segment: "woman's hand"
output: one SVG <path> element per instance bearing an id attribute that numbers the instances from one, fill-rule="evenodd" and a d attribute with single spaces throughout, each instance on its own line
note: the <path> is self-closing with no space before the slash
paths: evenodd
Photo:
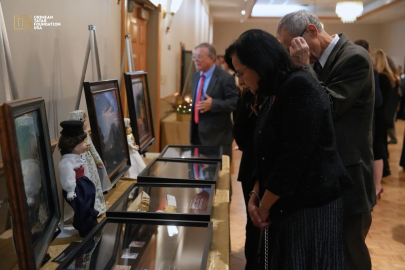
<path id="1" fill-rule="evenodd" d="M 263 228 L 268 227 L 271 223 L 272 222 L 267 222 L 268 216 L 268 212 L 266 217 L 263 214 L 263 219 L 260 212 L 262 212 L 263 211 L 259 211 L 259 199 L 254 195 L 256 194 L 252 194 L 248 203 L 248 212 L 253 224 L 257 227 L 262 229 Z"/>
<path id="2" fill-rule="evenodd" d="M 269 221 L 271 223 L 268 219 L 269 219 L 269 212 L 264 211 L 260 208 L 258 208 L 258 212 L 261 220 L 264 221 Z"/>
<path id="3" fill-rule="evenodd" d="M 67 200 L 70 201 L 74 200 L 77 196 L 75 195 L 72 197 L 68 197 Z"/>

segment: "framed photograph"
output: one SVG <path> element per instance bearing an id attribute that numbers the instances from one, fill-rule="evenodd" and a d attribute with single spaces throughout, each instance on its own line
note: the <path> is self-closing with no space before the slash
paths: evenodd
<path id="1" fill-rule="evenodd" d="M 12 222 L 14 241 L 20 269 L 39 269 L 46 254 L 49 245 L 52 240 L 60 218 L 59 203 L 48 126 L 45 109 L 45 104 L 43 98 L 35 98 L 26 100 L 18 100 L 5 103 L 0 108 L 1 120 L 1 146 Z"/>
<path id="2" fill-rule="evenodd" d="M 219 175 L 220 165 L 218 162 L 208 161 L 181 160 L 165 159 L 155 159 L 138 175 L 137 182 L 140 183 L 172 183 L 205 184 L 212 184 L 216 185 Z"/>
<path id="3" fill-rule="evenodd" d="M 183 160 L 182 159 L 202 161 L 213 161 L 222 163 L 222 159 L 223 151 L 222 146 L 205 146 L 187 145 L 189 146 L 181 145 L 167 145 L 161 152 L 158 158 Z"/>
<path id="4" fill-rule="evenodd" d="M 110 208 L 107 212 L 107 217 L 130 218 L 161 219 L 179 220 L 200 221 L 210 221 L 212 202 L 215 191 L 215 185 L 193 184 L 155 184 L 133 183 Z"/>
<path id="5" fill-rule="evenodd" d="M 84 82 L 85 94 L 91 128 L 93 144 L 100 155 L 112 184 L 113 185 L 123 176 L 130 166 L 130 161 L 122 109 L 119 92 L 118 82 L 117 79 L 97 82 Z"/>
<path id="6" fill-rule="evenodd" d="M 104 218 L 89 234 L 67 257 L 57 269 L 158 269 L 167 270 L 171 269 L 204 270 L 207 268 L 207 262 L 209 247 L 211 241 L 212 231 L 212 222 L 206 222 L 178 221 L 162 220 L 134 219 Z"/>
<path id="7" fill-rule="evenodd" d="M 131 120 L 131 125 L 136 143 L 140 148 L 139 150 L 140 154 L 144 153 L 146 149 L 154 140 L 154 133 L 150 98 L 146 72 L 129 72 L 124 74 L 128 104 L 129 115 Z"/>

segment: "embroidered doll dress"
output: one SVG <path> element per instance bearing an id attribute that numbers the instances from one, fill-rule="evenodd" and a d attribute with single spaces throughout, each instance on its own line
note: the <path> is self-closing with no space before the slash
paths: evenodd
<path id="1" fill-rule="evenodd" d="M 74 210 L 73 227 L 78 230 L 81 237 L 85 237 L 97 224 L 97 219 L 98 211 L 94 209 L 96 189 L 93 183 L 86 175 L 85 161 L 79 154 L 64 154 L 59 164 L 60 179 L 63 190 L 63 196 L 67 202 Z M 73 197 L 76 196 L 73 200 L 67 200 Z"/>
<path id="2" fill-rule="evenodd" d="M 143 170 L 146 166 L 146 165 L 143 160 L 138 151 L 139 148 L 135 143 L 134 137 L 132 133 L 128 135 L 127 134 L 127 139 L 129 152 L 130 156 L 131 166 L 127 172 L 126 171 L 125 177 L 132 178 L 137 178 L 138 176 Z"/>

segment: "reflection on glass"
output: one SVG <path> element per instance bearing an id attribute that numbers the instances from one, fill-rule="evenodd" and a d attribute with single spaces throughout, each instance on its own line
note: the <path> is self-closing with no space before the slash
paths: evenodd
<path id="1" fill-rule="evenodd" d="M 149 176 L 165 178 L 185 179 L 200 180 L 214 180 L 217 167 L 217 164 L 209 164 L 198 162 L 183 162 L 169 161 L 155 160 L 151 166 L 147 170 L 142 173 L 143 176 Z"/>
<path id="2" fill-rule="evenodd" d="M 171 270 L 175 269 L 180 270 L 194 270 L 201 269 L 202 260 L 208 228 L 204 227 L 172 226 L 139 224 L 108 223 L 101 229 L 99 234 L 94 237 L 75 255 L 75 259 L 69 263 L 68 269 L 122 269 L 141 270 L 148 269 Z"/>
<path id="3" fill-rule="evenodd" d="M 206 187 L 202 188 L 198 187 L 194 188 L 188 187 L 165 187 L 135 186 L 126 199 L 121 202 L 114 211 L 122 211 L 137 212 L 135 205 L 137 205 L 137 199 L 145 194 L 150 198 L 149 200 L 148 211 L 141 211 L 144 212 L 154 212 L 177 213 L 198 213 L 203 214 L 207 212 L 208 205 L 211 192 L 211 188 Z"/>
<path id="4" fill-rule="evenodd" d="M 193 159 L 191 158 L 212 159 L 221 159 L 220 152 L 220 148 L 218 147 L 207 147 L 201 148 L 190 146 L 178 147 L 170 146 L 172 147 L 168 147 L 164 154 L 161 156 L 164 158 L 186 158 Z"/>
<path id="5" fill-rule="evenodd" d="M 112 91 L 107 91 L 94 95 L 94 101 L 101 140 L 101 148 L 104 159 L 104 164 L 109 175 L 113 172 L 116 167 L 124 161 L 125 155 L 123 127 L 120 126 L 121 124 L 118 117 L 118 106 L 116 94 L 115 95 L 115 89 Z"/>
<path id="6" fill-rule="evenodd" d="M 137 120 L 138 133 L 140 141 L 141 141 L 150 133 L 149 129 L 149 125 L 147 117 L 147 113 L 146 100 L 144 89 L 144 86 L 142 81 L 137 80 L 133 82 L 132 87 L 136 114 Z"/>
<path id="7" fill-rule="evenodd" d="M 23 177 L 24 186 L 27 200 L 27 207 L 34 249 L 41 246 L 42 237 L 49 225 L 51 213 L 47 189 L 46 180 L 45 166 L 41 161 L 47 158 L 43 152 L 45 147 L 41 145 L 38 145 L 42 136 L 41 132 L 38 112 L 36 111 L 17 117 L 15 120 L 17 139 Z"/>

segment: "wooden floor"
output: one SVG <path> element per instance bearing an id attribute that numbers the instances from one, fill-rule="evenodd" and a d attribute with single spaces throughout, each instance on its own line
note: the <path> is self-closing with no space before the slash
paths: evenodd
<path id="1" fill-rule="evenodd" d="M 374 270 L 405 269 L 405 173 L 399 165 L 399 161 L 402 149 L 405 121 L 397 120 L 396 125 L 398 144 L 393 145 L 389 145 L 391 176 L 383 178 L 382 184 L 384 191 L 372 214 L 373 220 L 370 231 L 367 237 L 366 241 L 370 251 Z M 230 270 L 239 270 L 244 269 L 245 264 L 244 251 L 246 212 L 244 204 L 242 191 L 240 183 L 236 181 L 239 167 L 241 152 L 236 149 L 233 153 L 233 165 L 232 182 L 233 192 L 230 210 L 231 246 Z"/>

